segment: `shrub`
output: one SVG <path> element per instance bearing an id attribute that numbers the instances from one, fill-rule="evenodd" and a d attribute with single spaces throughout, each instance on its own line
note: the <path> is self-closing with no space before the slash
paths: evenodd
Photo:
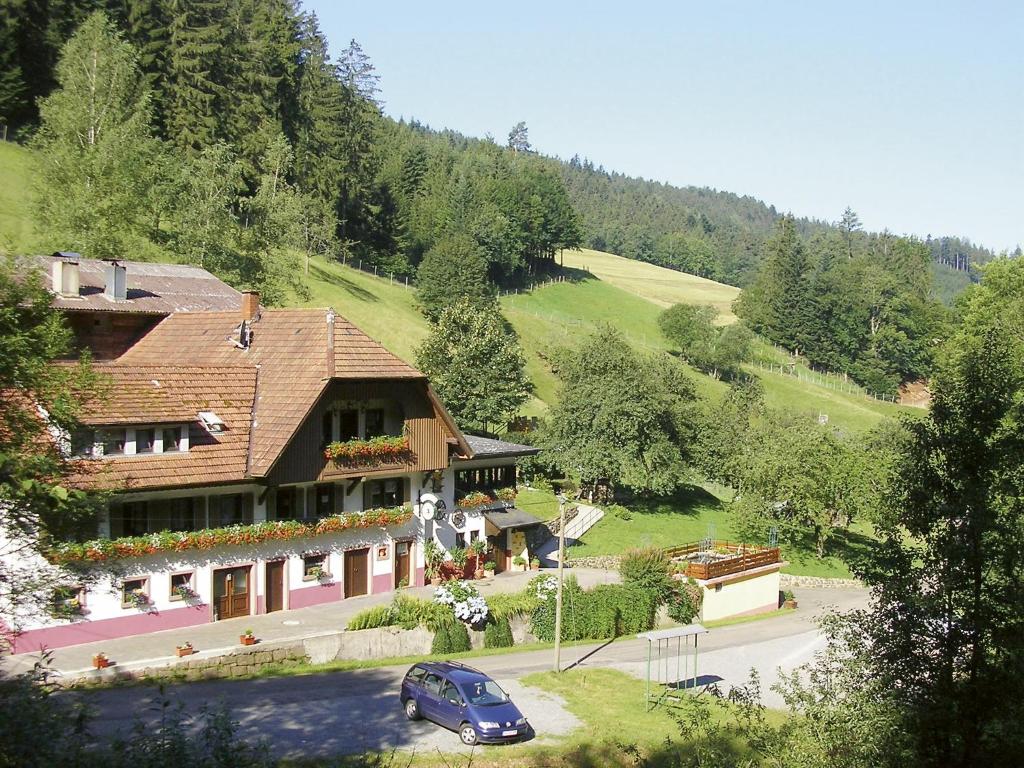
<path id="1" fill-rule="evenodd" d="M 681 624 L 688 624 L 697 616 L 701 608 L 703 596 L 701 588 L 690 578 L 687 583 L 679 586 L 668 603 L 668 616 Z"/>
<path id="2" fill-rule="evenodd" d="M 394 611 L 392 605 L 380 605 L 369 608 L 358 613 L 349 620 L 346 629 L 352 631 L 376 628 L 393 625 L 397 623 Z"/>
<path id="3" fill-rule="evenodd" d="M 674 582 L 670 575 L 670 565 L 668 559 L 662 550 L 652 547 L 628 550 L 623 556 L 619 568 L 624 584 L 631 585 L 650 592 L 655 596 L 657 604 L 665 602 L 670 598 L 674 590 Z"/>
<path id="4" fill-rule="evenodd" d="M 450 616 L 448 609 L 429 600 L 418 598 L 408 595 L 400 594 L 395 597 L 392 604 L 393 618 L 393 623 L 405 629 L 413 629 L 419 626 L 424 626 L 432 630 L 443 620 Z"/>
<path id="5" fill-rule="evenodd" d="M 563 586 L 563 605 L 562 640 L 578 639 L 584 635 L 579 631 L 585 623 L 583 617 L 586 610 L 584 603 L 586 598 L 575 577 L 571 575 L 565 579 Z M 555 594 L 552 590 L 547 598 L 539 600 L 531 616 L 531 626 L 533 634 L 542 642 L 553 642 L 555 621 Z"/>
<path id="6" fill-rule="evenodd" d="M 504 617 L 496 619 L 493 615 L 485 627 L 484 634 L 484 646 L 487 648 L 497 648 L 512 647 L 514 644 L 511 628 L 508 619 Z"/>
<path id="7" fill-rule="evenodd" d="M 440 622 L 437 626 L 431 647 L 431 654 L 444 655 L 469 651 L 471 647 L 468 632 L 464 624 L 453 619 Z"/>
<path id="8" fill-rule="evenodd" d="M 528 588 L 518 593 L 503 593 L 494 595 L 487 598 L 487 603 L 491 617 L 495 619 L 504 619 L 509 620 L 515 617 L 530 615 L 537 606 L 538 600 L 534 592 Z"/>
<path id="9" fill-rule="evenodd" d="M 623 521 L 630 521 L 633 517 L 633 513 L 624 506 L 616 504 L 610 504 L 604 507 L 605 512 Z"/>

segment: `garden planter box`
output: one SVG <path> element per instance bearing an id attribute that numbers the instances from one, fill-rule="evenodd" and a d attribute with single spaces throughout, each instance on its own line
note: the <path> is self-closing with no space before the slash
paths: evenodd
<path id="1" fill-rule="evenodd" d="M 257 640 L 256 636 L 250 635 L 240 635 L 240 643 L 246 646 L 250 646 L 255 644 Z"/>
<path id="2" fill-rule="evenodd" d="M 787 600 L 783 602 L 783 607 L 789 609 L 796 609 L 798 606 L 798 602 L 795 600 Z"/>
<path id="3" fill-rule="evenodd" d="M 182 647 L 176 647 L 175 652 L 177 657 L 182 657 L 190 655 L 194 653 L 194 648 L 190 646 L 184 646 Z"/>
<path id="4" fill-rule="evenodd" d="M 97 669 L 103 669 L 109 667 L 111 664 L 110 660 L 102 654 L 98 654 L 93 656 L 92 663 L 93 667 Z"/>

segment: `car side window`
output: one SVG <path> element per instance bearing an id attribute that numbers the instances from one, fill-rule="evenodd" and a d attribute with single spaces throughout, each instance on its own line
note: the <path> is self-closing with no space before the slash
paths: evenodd
<path id="1" fill-rule="evenodd" d="M 412 668 L 408 673 L 407 677 L 414 682 L 421 683 L 427 673 L 425 669 L 417 666 Z"/>
<path id="2" fill-rule="evenodd" d="M 439 694 L 441 683 L 441 677 L 433 673 L 428 673 L 424 679 L 423 685 L 430 693 Z"/>
<path id="3" fill-rule="evenodd" d="M 451 681 L 446 681 L 441 697 L 454 705 L 462 705 L 462 698 L 460 693 L 456 686 Z"/>

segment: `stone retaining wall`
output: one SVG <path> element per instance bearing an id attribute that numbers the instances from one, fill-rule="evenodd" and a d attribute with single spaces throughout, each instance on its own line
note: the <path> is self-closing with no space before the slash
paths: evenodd
<path id="1" fill-rule="evenodd" d="M 780 587 L 785 588 L 805 587 L 814 588 L 865 588 L 865 584 L 858 580 L 852 579 L 814 577 L 780 573 Z"/>
<path id="2" fill-rule="evenodd" d="M 621 561 L 621 557 L 617 555 L 577 557 L 573 555 L 571 548 L 567 553 L 567 563 L 570 567 L 585 568 L 591 568 L 609 570 L 618 570 Z"/>
<path id="3" fill-rule="evenodd" d="M 120 681 L 147 680 L 188 681 L 242 677 L 253 674 L 266 667 L 287 667 L 302 664 L 322 664 L 335 660 L 368 660 L 410 656 L 425 656 L 430 655 L 433 633 L 422 626 L 409 630 L 393 626 L 354 631 L 331 632 L 309 637 L 284 645 L 262 644 L 213 657 L 184 657 L 165 666 L 128 669 L 114 665 L 102 670 L 92 670 L 75 679 L 66 679 L 66 684 L 107 684 Z M 536 642 L 526 617 L 515 617 L 509 621 L 515 645 Z M 469 634 L 472 648 L 484 648 L 484 631 L 470 630 Z"/>
<path id="4" fill-rule="evenodd" d="M 213 657 L 201 658 L 184 657 L 179 661 L 166 666 L 131 669 L 121 668 L 116 665 L 100 670 L 93 670 L 76 679 L 67 681 L 71 683 L 106 683 L 144 679 L 159 680 L 182 680 L 191 681 L 240 677 L 251 675 L 263 668 L 271 666 L 287 667 L 307 663 L 309 658 L 302 643 L 282 646 L 256 646 Z"/>

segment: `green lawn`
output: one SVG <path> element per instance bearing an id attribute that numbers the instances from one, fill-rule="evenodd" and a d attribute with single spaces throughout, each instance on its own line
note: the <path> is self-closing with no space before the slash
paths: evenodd
<path id="1" fill-rule="evenodd" d="M 635 547 L 670 547 L 698 541 L 706 537 L 723 540 L 737 540 L 730 523 L 727 507 L 732 494 L 727 490 L 710 484 L 706 487 L 688 486 L 670 498 L 634 501 L 627 504 L 631 518 L 625 519 L 611 510 L 586 533 L 582 540 L 570 549 L 570 558 L 618 554 Z M 782 545 L 782 556 L 789 563 L 782 571 L 786 573 L 829 578 L 853 578 L 847 564 L 873 544 L 869 527 L 856 522 L 850 531 L 842 532 L 833 539 L 824 558 L 818 559 L 810 542 L 801 547 Z"/>
<path id="2" fill-rule="evenodd" d="M 738 288 L 689 274 L 603 252 L 586 249 L 562 251 L 560 256 L 565 266 L 588 271 L 601 280 L 627 292 L 641 297 L 663 308 L 679 303 L 709 305 L 718 309 L 720 320 L 728 322 L 735 320 L 731 305 L 740 292 Z"/>

